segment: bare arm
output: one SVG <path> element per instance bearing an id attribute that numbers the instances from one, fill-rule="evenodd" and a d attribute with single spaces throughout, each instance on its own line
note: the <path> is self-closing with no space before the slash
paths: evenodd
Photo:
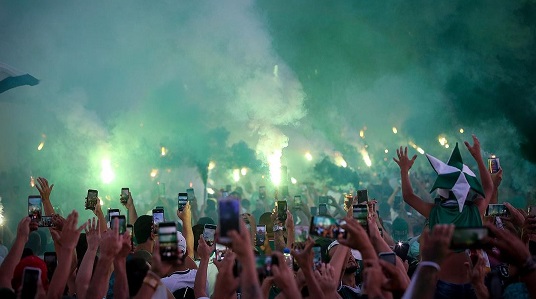
<path id="1" fill-rule="evenodd" d="M 129 292 L 127 276 L 126 269 L 126 258 L 130 252 L 131 248 L 130 236 L 129 234 L 125 234 L 120 237 L 122 246 L 120 251 L 116 256 L 113 263 L 115 276 L 114 288 L 113 291 L 114 298 L 118 298 L 129 299 Z"/>
<path id="2" fill-rule="evenodd" d="M 54 186 L 54 184 L 53 184 L 49 186 L 48 182 L 46 178 L 38 177 L 37 180 L 38 184 L 34 186 L 36 187 L 36 188 L 39 192 L 42 199 L 44 214 L 46 216 L 50 216 L 54 214 L 54 210 L 50 200 L 50 195 Z"/>
<path id="3" fill-rule="evenodd" d="M 11 283 L 15 268 L 19 262 L 21 258 L 25 244 L 28 240 L 28 238 L 30 231 L 29 225 L 31 221 L 29 217 L 24 217 L 19 223 L 18 228 L 17 235 L 15 240 L 12 246 L 0 267 L 0 273 L 3 273 L 0 276 L 0 287 L 7 288 L 11 288 L 12 284 Z"/>
<path id="4" fill-rule="evenodd" d="M 135 223 L 138 217 L 137 212 L 130 192 L 129 190 L 129 195 L 126 203 L 125 206 L 127 208 L 128 216 L 128 223 L 132 225 Z"/>
<path id="5" fill-rule="evenodd" d="M 182 220 L 183 226 L 183 232 L 182 232 L 185 238 L 187 251 L 189 257 L 194 258 L 194 239 L 192 227 L 192 220 L 191 207 L 189 203 L 189 201 L 184 207 L 184 211 L 178 211 L 177 209 L 177 216 Z"/>
<path id="6" fill-rule="evenodd" d="M 200 262 L 198 270 L 195 278 L 194 287 L 194 293 L 196 298 L 203 297 L 208 297 L 206 288 L 207 282 L 207 275 L 208 267 L 210 256 L 214 249 L 214 245 L 210 246 L 204 241 L 203 236 L 200 236 L 199 241 L 198 250 L 198 254 L 200 258 Z"/>
<path id="7" fill-rule="evenodd" d="M 409 171 L 418 155 L 414 155 L 411 160 L 408 158 L 407 151 L 407 147 L 403 150 L 401 146 L 400 149 L 397 149 L 397 153 L 398 159 L 394 158 L 392 159 L 400 166 L 401 176 L 401 180 L 402 194 L 404 201 L 425 217 L 428 218 L 431 210 L 434 204 L 425 202 L 419 197 L 414 193 L 409 176 Z"/>
<path id="8" fill-rule="evenodd" d="M 335 276 L 336 274 L 335 279 L 336 279 L 338 283 L 341 279 L 343 271 L 343 269 L 348 258 L 349 247 L 339 245 L 332 248 L 331 250 L 334 251 L 333 255 L 329 263 L 333 268 L 334 270 Z"/>
<path id="9" fill-rule="evenodd" d="M 293 255 L 296 262 L 302 270 L 305 277 L 306 283 L 308 287 L 310 298 L 323 298 L 324 294 L 314 275 L 313 266 L 314 253 L 313 253 L 312 249 L 314 245 L 314 241 L 310 238 L 306 241 L 306 245 L 304 249 L 300 251 L 294 250 L 290 253 Z"/>
<path id="10" fill-rule="evenodd" d="M 472 147 L 467 141 L 465 144 L 471 154 L 477 163 L 480 175 L 480 177 L 485 197 L 484 199 L 476 203 L 479 209 L 481 215 L 483 215 L 490 201 L 493 196 L 493 192 L 494 188 L 492 179 L 490 174 L 483 160 L 481 153 L 480 143 L 477 137 L 474 135 L 472 135 L 474 145 Z"/>
<path id="11" fill-rule="evenodd" d="M 290 249 L 294 243 L 295 239 L 294 232 L 294 222 L 292 214 L 288 209 L 287 211 L 287 218 L 285 222 L 285 224 L 287 232 L 287 240 L 286 247 Z"/>

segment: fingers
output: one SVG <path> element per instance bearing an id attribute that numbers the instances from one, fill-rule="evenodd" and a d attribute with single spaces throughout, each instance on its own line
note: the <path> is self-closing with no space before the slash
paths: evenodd
<path id="1" fill-rule="evenodd" d="M 414 155 L 411 160 L 412 162 L 416 160 L 417 156 L 418 155 Z"/>
<path id="2" fill-rule="evenodd" d="M 379 259 L 379 262 L 381 266 L 384 273 L 387 274 L 388 274 L 389 277 L 398 276 L 398 268 L 396 268 L 396 266 L 384 260 Z"/>

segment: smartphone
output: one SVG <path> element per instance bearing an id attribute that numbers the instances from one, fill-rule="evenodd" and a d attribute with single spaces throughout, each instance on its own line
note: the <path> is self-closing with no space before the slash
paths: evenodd
<path id="1" fill-rule="evenodd" d="M 280 187 L 281 196 L 284 198 L 289 196 L 289 189 L 287 185 L 285 185 Z"/>
<path id="2" fill-rule="evenodd" d="M 535 216 L 536 214 L 536 206 L 529 206 L 528 209 L 528 215 L 531 216 Z"/>
<path id="3" fill-rule="evenodd" d="M 32 222 L 40 222 L 42 217 L 42 198 L 38 195 L 31 195 L 29 196 L 28 197 L 28 214 L 31 219 Z"/>
<path id="4" fill-rule="evenodd" d="M 256 259 L 256 268 L 258 276 L 262 278 L 267 277 L 272 275 L 271 273 L 272 257 L 270 256 L 260 255 L 255 257 Z"/>
<path id="5" fill-rule="evenodd" d="M 301 195 L 296 195 L 295 197 L 294 195 L 294 199 L 293 203 L 295 207 L 301 207 L 302 205 L 302 200 Z"/>
<path id="6" fill-rule="evenodd" d="M 366 189 L 360 189 L 362 190 L 357 190 L 357 196 L 358 204 L 361 204 L 368 201 L 368 190 Z"/>
<path id="7" fill-rule="evenodd" d="M 361 225 L 365 227 L 369 225 L 367 220 L 368 216 L 368 206 L 365 204 L 356 204 L 358 205 L 353 205 L 353 218 L 357 220 Z"/>
<path id="8" fill-rule="evenodd" d="M 285 201 L 277 201 L 277 219 L 283 222 L 287 219 L 287 202 Z"/>
<path id="9" fill-rule="evenodd" d="M 255 240 L 255 244 L 256 246 L 260 246 L 264 245 L 266 238 L 266 225 L 257 225 L 256 228 Z"/>
<path id="10" fill-rule="evenodd" d="M 38 224 L 38 227 L 53 227 L 52 216 L 42 216 L 41 219 Z"/>
<path id="11" fill-rule="evenodd" d="M 128 200 L 129 196 L 129 188 L 122 188 L 121 190 L 120 201 L 122 204 L 126 204 Z"/>
<path id="12" fill-rule="evenodd" d="M 346 238 L 346 232 L 343 228 L 339 227 L 346 222 L 343 220 L 337 220 L 330 216 L 315 216 L 311 218 L 311 223 L 309 233 L 310 235 L 322 237 L 332 239 L 338 239 L 339 237 Z"/>
<path id="13" fill-rule="evenodd" d="M 25 299 L 26 298 L 35 298 L 37 291 L 38 285 L 38 281 L 41 277 L 41 269 L 37 268 L 29 267 L 25 267 L 24 270 L 22 283 L 21 298 Z"/>
<path id="14" fill-rule="evenodd" d="M 188 201 L 188 194 L 186 193 L 178 193 L 178 209 L 179 211 L 183 211 Z"/>
<path id="15" fill-rule="evenodd" d="M 226 243 L 231 243 L 231 240 L 228 236 L 228 232 L 232 230 L 240 231 L 240 203 L 238 199 L 228 198 L 230 199 L 223 199 L 219 201 L 219 218 L 220 236 L 219 238 L 221 242 Z"/>
<path id="16" fill-rule="evenodd" d="M 396 254 L 393 252 L 382 252 L 378 255 L 380 259 L 388 262 L 394 265 L 396 265 Z"/>
<path id="17" fill-rule="evenodd" d="M 187 196 L 187 200 L 190 202 L 194 200 L 195 196 L 194 190 L 193 188 L 189 188 L 187 189 L 186 190 Z"/>
<path id="18" fill-rule="evenodd" d="M 489 232 L 487 227 L 456 227 L 451 240 L 450 249 L 478 249 L 483 248 L 485 244 L 484 244 L 483 240 L 488 236 Z"/>
<path id="19" fill-rule="evenodd" d="M 57 266 L 57 257 L 56 252 L 45 252 L 44 255 L 44 261 L 46 265 L 47 269 L 47 276 L 50 282 L 51 279 Z"/>
<path id="20" fill-rule="evenodd" d="M 120 210 L 118 209 L 108 209 L 108 221 L 111 222 L 112 217 L 115 216 L 119 216 L 120 214 Z"/>
<path id="21" fill-rule="evenodd" d="M 509 215 L 508 211 L 505 205 L 503 204 L 489 204 L 486 210 L 485 215 L 486 216 L 494 217 L 507 216 Z"/>
<path id="22" fill-rule="evenodd" d="M 98 191 L 97 190 L 89 189 L 87 193 L 86 201 L 85 205 L 85 209 L 94 210 L 97 204 Z"/>
<path id="23" fill-rule="evenodd" d="M 266 187 L 264 186 L 260 186 L 259 189 L 259 199 L 263 199 L 262 200 L 266 199 Z"/>
<path id="24" fill-rule="evenodd" d="M 116 217 L 119 221 L 119 224 L 118 222 L 119 228 L 119 234 L 122 235 L 126 232 L 127 228 L 126 225 L 126 219 L 125 215 L 115 215 L 117 216 L 112 216 L 110 222 L 110 228 L 113 229 L 114 229 L 114 224 Z"/>
<path id="25" fill-rule="evenodd" d="M 318 214 L 318 208 L 314 206 L 310 207 L 310 212 L 311 216 L 317 216 Z"/>
<path id="26" fill-rule="evenodd" d="M 496 157 L 493 155 L 492 157 L 488 158 L 488 169 L 491 174 L 497 173 L 500 169 L 500 162 L 498 157 Z"/>
<path id="27" fill-rule="evenodd" d="M 157 229 L 158 225 L 163 222 L 165 221 L 164 212 L 164 211 L 163 207 L 156 207 L 156 208 L 152 210 L 153 218 L 153 230 L 156 234 L 158 232 Z"/>
<path id="28" fill-rule="evenodd" d="M 179 253 L 178 248 L 177 227 L 175 222 L 161 222 L 158 227 L 158 234 L 160 250 L 161 259 L 164 261 L 168 261 L 177 260 L 183 253 Z"/>
<path id="29" fill-rule="evenodd" d="M 308 239 L 309 233 L 309 226 L 299 225 L 295 226 L 294 228 L 295 242 L 304 242 Z"/>
<path id="30" fill-rule="evenodd" d="M 214 244 L 215 238 L 215 234 L 217 226 L 212 224 L 205 224 L 204 226 L 203 237 L 207 245 L 211 246 Z"/>
<path id="31" fill-rule="evenodd" d="M 316 269 L 322 262 L 321 246 L 319 245 L 314 245 L 313 248 L 314 257 L 313 258 L 313 268 Z"/>
<path id="32" fill-rule="evenodd" d="M 404 261 L 408 258 L 407 257 L 410 247 L 409 243 L 405 242 L 397 242 L 393 250 L 396 255 L 401 258 L 402 261 Z"/>
<path id="33" fill-rule="evenodd" d="M 216 250 L 216 259 L 217 261 L 221 261 L 223 260 L 225 255 L 225 251 L 223 250 Z"/>
<path id="34" fill-rule="evenodd" d="M 319 205 L 318 210 L 318 215 L 323 216 L 328 216 L 328 213 L 327 204 L 323 203 Z"/>

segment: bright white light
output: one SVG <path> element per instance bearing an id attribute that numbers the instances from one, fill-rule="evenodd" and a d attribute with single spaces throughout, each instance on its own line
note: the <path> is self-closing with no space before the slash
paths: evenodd
<path id="1" fill-rule="evenodd" d="M 442 147 L 443 146 L 448 142 L 445 136 L 440 135 L 438 138 L 438 141 Z"/>
<path id="2" fill-rule="evenodd" d="M 31 176 L 30 179 L 30 185 L 32 188 L 35 187 L 35 180 L 33 176 Z"/>
<path id="3" fill-rule="evenodd" d="M 464 129 L 462 128 L 461 127 L 459 131 L 462 135 L 464 133 Z"/>
<path id="4" fill-rule="evenodd" d="M 216 167 L 216 163 L 214 161 L 210 161 L 208 166 L 208 170 L 211 170 L 215 168 Z"/>
<path id="5" fill-rule="evenodd" d="M 245 167 L 240 170 L 242 171 L 240 171 L 243 176 L 247 175 L 247 173 L 248 169 Z"/>
<path id="6" fill-rule="evenodd" d="M 449 144 L 445 144 L 445 148 L 449 149 L 448 148 L 450 147 Z"/>
<path id="7" fill-rule="evenodd" d="M 213 189 L 209 187 L 209 188 L 206 189 L 208 194 L 209 194 L 213 195 L 215 192 Z"/>
<path id="8" fill-rule="evenodd" d="M 420 154 L 424 154 L 425 152 L 422 148 L 418 147 L 417 150 Z"/>
<path id="9" fill-rule="evenodd" d="M 306 152 L 305 155 L 306 160 L 311 161 L 312 161 L 313 158 L 310 152 Z"/>
<path id="10" fill-rule="evenodd" d="M 291 177 L 291 183 L 293 184 L 297 184 L 297 179 L 296 179 L 293 177 Z"/>
<path id="11" fill-rule="evenodd" d="M 361 138 L 364 138 L 364 130 L 360 130 L 359 134 Z"/>
<path id="12" fill-rule="evenodd" d="M 398 133 L 398 131 L 396 127 L 393 127 L 392 130 L 393 133 L 396 134 Z"/>
<path id="13" fill-rule="evenodd" d="M 115 176 L 115 175 L 112 168 L 110 159 L 103 159 L 101 162 L 101 178 L 103 182 L 103 183 L 108 184 L 112 182 L 114 180 Z"/>
<path id="14" fill-rule="evenodd" d="M 363 160 L 368 167 L 371 167 L 372 163 L 372 162 L 368 153 L 366 150 L 367 149 L 362 148 L 360 152 L 362 156 Z"/>
<path id="15" fill-rule="evenodd" d="M 387 154 L 389 151 L 390 150 L 386 149 L 383 151 Z"/>
<path id="16" fill-rule="evenodd" d="M 40 151 L 41 151 L 44 146 L 44 142 L 42 142 L 38 145 L 37 150 Z"/>
<path id="17" fill-rule="evenodd" d="M 238 169 L 234 169 L 233 172 L 233 179 L 236 183 L 237 182 L 240 180 L 240 170 Z"/>
<path id="18" fill-rule="evenodd" d="M 344 159 L 340 153 L 336 153 L 336 154 L 334 158 L 336 165 L 346 168 L 347 167 L 347 163 Z"/>
<path id="19" fill-rule="evenodd" d="M 166 156 L 167 152 L 167 149 L 165 147 L 161 147 L 161 156 Z"/>
<path id="20" fill-rule="evenodd" d="M 150 174 L 151 177 L 154 178 L 157 176 L 158 172 L 158 170 L 156 169 L 152 169 L 151 173 Z"/>
<path id="21" fill-rule="evenodd" d="M 268 156 L 268 161 L 270 174 L 270 178 L 272 182 L 275 186 L 279 185 L 281 181 L 281 164 L 282 150 L 278 149 Z"/>

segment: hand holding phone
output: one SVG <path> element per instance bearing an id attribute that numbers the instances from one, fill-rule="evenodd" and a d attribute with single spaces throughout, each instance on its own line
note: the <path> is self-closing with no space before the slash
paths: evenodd
<path id="1" fill-rule="evenodd" d="M 231 240 L 227 233 L 232 230 L 240 231 L 240 203 L 238 199 L 232 198 L 226 198 L 228 199 L 223 199 L 218 202 L 219 206 L 219 220 L 220 234 L 219 238 L 220 242 L 226 244 L 231 243 Z"/>
<path id="2" fill-rule="evenodd" d="M 28 197 L 28 214 L 31 219 L 32 222 L 37 222 L 37 223 L 41 222 L 42 214 L 42 198 L 38 195 L 31 195 L 29 196 Z"/>
<path id="3" fill-rule="evenodd" d="M 206 224 L 204 225 L 203 238 L 208 246 L 212 246 L 214 244 L 215 238 L 215 234 L 217 226 L 212 224 Z"/>
<path id="4" fill-rule="evenodd" d="M 128 194 L 130 193 L 129 188 L 123 188 L 121 189 L 120 202 L 124 205 L 126 205 L 128 201 L 130 195 Z"/>
<path id="5" fill-rule="evenodd" d="M 110 226 L 111 230 L 115 228 L 115 219 L 118 219 L 119 234 L 122 235 L 127 231 L 125 215 L 117 215 L 111 217 Z"/>
<path id="6" fill-rule="evenodd" d="M 390 263 L 394 265 L 396 265 L 396 254 L 393 252 L 382 252 L 378 255 L 380 259 Z"/>
<path id="7" fill-rule="evenodd" d="M 37 293 L 38 287 L 38 280 L 41 279 L 41 269 L 37 268 L 29 267 L 24 268 L 22 283 L 21 294 L 21 298 L 35 298 Z"/>
<path id="8" fill-rule="evenodd" d="M 178 246 L 177 227 L 175 222 L 163 222 L 159 224 L 158 228 L 159 248 L 162 261 L 172 261 L 176 260 L 180 257 L 182 257 L 183 253 L 179 252 Z"/>
<path id="9" fill-rule="evenodd" d="M 188 194 L 186 193 L 179 193 L 178 196 L 178 209 L 179 211 L 183 211 L 188 201 Z"/>
<path id="10" fill-rule="evenodd" d="M 89 189 L 87 193 L 85 208 L 87 211 L 87 209 L 91 210 L 95 210 L 98 200 L 98 192 L 97 190 Z"/>
<path id="11" fill-rule="evenodd" d="M 277 201 L 277 219 L 283 222 L 287 219 L 287 202 L 285 201 Z"/>
<path id="12" fill-rule="evenodd" d="M 360 204 L 364 203 L 368 201 L 368 190 L 366 189 L 360 189 L 362 190 L 357 190 L 357 196 L 358 204 Z"/>
<path id="13" fill-rule="evenodd" d="M 255 240 L 255 245 L 258 246 L 263 246 L 265 242 L 266 238 L 266 225 L 257 225 L 256 229 Z"/>
<path id="14" fill-rule="evenodd" d="M 480 249 L 485 247 L 484 239 L 489 235 L 489 231 L 487 227 L 455 227 L 450 246 L 451 249 Z"/>

